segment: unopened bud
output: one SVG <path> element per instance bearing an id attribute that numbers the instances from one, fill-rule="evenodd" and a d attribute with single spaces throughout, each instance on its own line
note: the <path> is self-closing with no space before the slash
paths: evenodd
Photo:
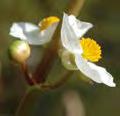
<path id="1" fill-rule="evenodd" d="M 10 45 L 9 50 L 10 56 L 11 58 L 19 63 L 22 63 L 26 61 L 30 55 L 30 47 L 28 43 L 24 41 L 20 40 L 16 40 Z"/>
<path id="2" fill-rule="evenodd" d="M 62 63 L 65 68 L 69 70 L 77 70 L 76 64 L 75 63 L 75 59 L 73 55 L 74 54 L 72 54 L 68 51 L 67 50 L 63 50 L 63 52 L 62 50 L 60 54 L 59 54 L 61 58 Z"/>

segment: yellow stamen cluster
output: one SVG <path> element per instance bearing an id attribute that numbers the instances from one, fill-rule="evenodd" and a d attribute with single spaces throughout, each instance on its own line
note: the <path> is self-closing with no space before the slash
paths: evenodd
<path id="1" fill-rule="evenodd" d="M 99 61 L 100 58 L 101 60 L 101 49 L 100 45 L 96 43 L 97 42 L 92 39 L 88 38 L 83 38 L 80 40 L 80 44 L 83 50 L 82 56 L 87 60 L 92 61 L 90 62 L 95 62 Z"/>
<path id="2" fill-rule="evenodd" d="M 59 22 L 61 20 L 57 17 L 55 16 L 52 16 L 45 18 L 39 23 L 40 29 L 41 30 L 45 30 L 46 29 L 53 24 Z"/>

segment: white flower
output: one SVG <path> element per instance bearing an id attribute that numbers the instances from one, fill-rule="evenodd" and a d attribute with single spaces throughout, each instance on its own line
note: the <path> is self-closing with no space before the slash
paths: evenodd
<path id="1" fill-rule="evenodd" d="M 79 41 L 80 37 L 81 37 L 86 33 L 88 29 L 92 28 L 93 25 L 90 23 L 80 21 L 75 18 L 76 17 L 72 15 L 68 16 L 68 15 L 64 13 L 62 25 L 61 32 L 61 38 L 63 46 L 71 52 L 74 53 L 82 53 L 82 50 L 79 44 L 78 45 Z"/>
<path id="2" fill-rule="evenodd" d="M 98 66 L 92 62 L 94 62 L 98 61 L 101 57 L 101 50 L 99 45 L 93 40 L 89 38 L 86 39 L 84 38 L 80 40 L 80 39 L 86 32 L 86 31 L 92 27 L 92 24 L 83 22 L 76 19 L 75 16 L 71 15 L 69 16 L 66 14 L 64 14 L 63 19 L 61 34 L 61 38 L 63 46 L 69 51 L 74 54 L 75 58 L 75 62 L 78 69 L 85 75 L 94 81 L 98 83 L 103 83 L 111 87 L 115 87 L 117 85 L 113 82 L 113 78 L 111 74 L 107 72 L 107 70 L 105 68 Z M 91 62 L 89 61 L 93 61 Z"/>
<path id="3" fill-rule="evenodd" d="M 47 43 L 51 40 L 55 30 L 58 24 L 59 20 L 57 17 L 50 17 L 43 19 L 39 24 L 39 26 L 26 22 L 14 23 L 13 24 L 10 29 L 10 35 L 12 35 L 12 36 L 20 39 L 23 40 L 27 41 L 29 44 L 34 45 L 41 45 Z"/>

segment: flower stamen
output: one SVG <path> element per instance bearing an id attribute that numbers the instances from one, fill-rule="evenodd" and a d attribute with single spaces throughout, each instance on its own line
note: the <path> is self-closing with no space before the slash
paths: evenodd
<path id="1" fill-rule="evenodd" d="M 80 40 L 80 44 L 83 50 L 82 56 L 87 60 L 91 61 L 92 62 L 96 62 L 100 60 L 101 58 L 101 48 L 99 44 L 94 40 L 90 38 L 83 38 Z"/>
<path id="2" fill-rule="evenodd" d="M 55 16 L 52 16 L 45 18 L 38 24 L 40 28 L 41 31 L 47 29 L 47 28 L 55 23 L 59 22 L 61 20 L 57 17 Z"/>

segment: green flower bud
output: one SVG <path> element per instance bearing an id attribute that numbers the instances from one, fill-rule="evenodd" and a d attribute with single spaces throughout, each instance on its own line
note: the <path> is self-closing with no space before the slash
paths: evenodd
<path id="1" fill-rule="evenodd" d="M 78 68 L 76 67 L 74 55 L 70 53 L 70 52 L 66 50 L 62 50 L 60 54 L 59 54 L 61 58 L 62 63 L 65 68 L 69 70 L 78 70 Z"/>
<path id="2" fill-rule="evenodd" d="M 24 41 L 20 40 L 16 40 L 10 45 L 9 49 L 10 57 L 14 60 L 19 63 L 22 63 L 26 61 L 30 55 L 31 51 L 30 53 L 30 47 L 28 43 Z"/>

